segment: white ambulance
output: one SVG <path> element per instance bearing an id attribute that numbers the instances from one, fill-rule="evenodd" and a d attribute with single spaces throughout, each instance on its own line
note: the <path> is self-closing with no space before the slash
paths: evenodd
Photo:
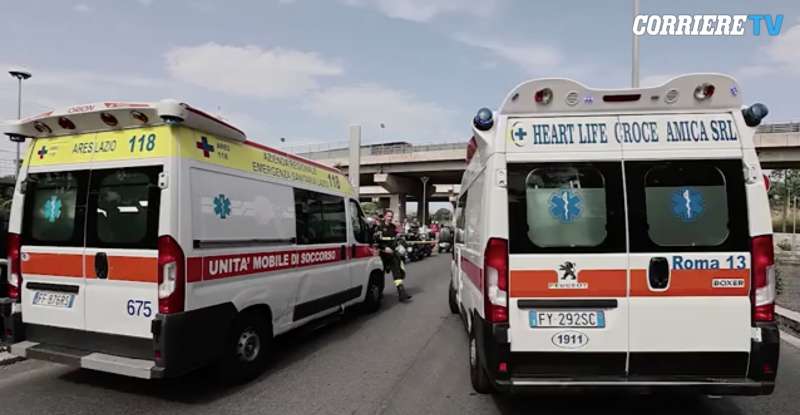
<path id="1" fill-rule="evenodd" d="M 183 103 L 168 100 L 153 104 L 107 102 L 82 105 L 38 115 L 7 126 L 6 133 L 16 139 L 32 137 L 14 192 L 8 237 L 10 269 L 8 298 L 0 301 L 4 327 L 3 337 L 16 355 L 142 378 L 177 376 L 216 361 L 233 377 L 253 377 L 265 366 L 272 337 L 360 302 L 372 312 L 381 304 L 384 276 L 379 258 L 373 255 L 367 224 L 347 178 L 336 169 L 245 140 L 245 133 L 226 122 Z"/>
<path id="2" fill-rule="evenodd" d="M 496 113 L 483 108 L 475 118 L 456 214 L 456 242 L 449 299 L 452 312 L 462 314 L 469 332 L 469 362 L 475 391 L 563 388 L 683 389 L 708 394 L 771 394 L 778 365 L 779 336 L 774 319 L 775 276 L 767 185 L 754 148 L 753 135 L 767 108 L 759 103 L 743 109 L 736 80 L 716 73 L 680 76 L 659 87 L 622 90 L 597 90 L 567 79 L 541 79 L 524 82 L 512 90 Z"/>

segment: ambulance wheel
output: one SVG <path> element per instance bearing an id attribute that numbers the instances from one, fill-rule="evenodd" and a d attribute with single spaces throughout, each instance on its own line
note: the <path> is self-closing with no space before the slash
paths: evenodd
<path id="1" fill-rule="evenodd" d="M 469 339 L 469 353 L 470 375 L 472 387 L 477 393 L 484 394 L 489 394 L 492 390 L 489 378 L 484 369 L 480 360 L 480 354 L 478 350 L 478 342 L 473 328 L 470 332 Z"/>
<path id="2" fill-rule="evenodd" d="M 460 310 L 459 309 L 457 302 L 456 294 L 456 290 L 452 287 L 452 281 L 449 285 L 448 301 L 450 310 L 452 314 L 458 314 Z"/>
<path id="3" fill-rule="evenodd" d="M 380 309 L 383 295 L 383 275 L 379 272 L 373 272 L 370 276 L 366 291 L 365 299 L 361 305 L 362 309 L 365 313 L 373 313 Z"/>
<path id="4" fill-rule="evenodd" d="M 241 313 L 235 320 L 229 336 L 226 353 L 221 363 L 224 379 L 231 382 L 241 382 L 254 379 L 263 372 L 268 364 L 272 341 L 272 333 L 267 315 L 255 311 Z"/>

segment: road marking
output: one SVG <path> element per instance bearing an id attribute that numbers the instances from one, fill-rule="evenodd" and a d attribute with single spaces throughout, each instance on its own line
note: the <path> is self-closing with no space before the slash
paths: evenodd
<path id="1" fill-rule="evenodd" d="M 783 330 L 780 330 L 780 339 L 788 343 L 798 349 L 800 349 L 800 338 L 794 336 L 790 334 Z"/>

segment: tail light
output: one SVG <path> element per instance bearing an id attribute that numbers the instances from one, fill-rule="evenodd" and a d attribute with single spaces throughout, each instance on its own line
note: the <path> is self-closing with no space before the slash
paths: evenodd
<path id="1" fill-rule="evenodd" d="M 507 240 L 498 238 L 489 238 L 484 255 L 484 307 L 487 320 L 491 323 L 502 323 L 508 321 L 508 244 Z"/>
<path id="2" fill-rule="evenodd" d="M 474 136 L 471 138 L 468 143 L 466 154 L 466 162 L 469 163 L 474 156 L 474 155 L 477 150 L 477 142 Z"/>
<path id="3" fill-rule="evenodd" d="M 21 301 L 21 295 L 22 280 L 20 256 L 21 254 L 21 240 L 20 235 L 12 233 L 7 233 L 7 248 L 8 262 L 7 267 L 8 297 L 17 300 L 17 302 Z"/>
<path id="4" fill-rule="evenodd" d="M 182 312 L 184 308 L 185 278 L 185 258 L 182 250 L 177 242 L 171 236 L 161 236 L 158 240 L 158 282 L 159 312 L 163 314 Z"/>
<path id="5" fill-rule="evenodd" d="M 770 179 L 768 175 L 763 175 L 764 184 L 767 192 L 769 192 L 771 187 L 771 183 Z"/>
<path id="6" fill-rule="evenodd" d="M 753 307 L 753 321 L 769 322 L 774 320 L 774 316 L 776 289 L 774 263 L 773 240 L 771 235 L 763 235 L 752 238 L 751 243 L 752 271 L 752 282 L 753 286 L 751 294 L 751 300 Z"/>

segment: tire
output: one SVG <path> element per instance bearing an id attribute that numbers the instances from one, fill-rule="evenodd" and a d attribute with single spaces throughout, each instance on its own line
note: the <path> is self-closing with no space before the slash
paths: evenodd
<path id="1" fill-rule="evenodd" d="M 458 314 L 460 310 L 458 305 L 456 296 L 456 292 L 452 285 L 452 281 L 449 285 L 448 294 L 448 300 L 450 312 L 454 314 Z"/>
<path id="2" fill-rule="evenodd" d="M 469 335 L 469 351 L 470 377 L 472 386 L 476 393 L 487 394 L 493 391 L 488 376 L 485 371 L 480 360 L 480 354 L 478 351 L 478 344 L 473 327 Z"/>
<path id="3" fill-rule="evenodd" d="M 230 331 L 225 355 L 220 363 L 222 376 L 225 381 L 232 383 L 239 383 L 254 379 L 266 369 L 269 359 L 272 343 L 272 331 L 268 315 L 258 312 L 245 312 L 237 317 Z"/>
<path id="4" fill-rule="evenodd" d="M 365 300 L 360 304 L 364 313 L 374 313 L 380 309 L 382 302 L 384 288 L 382 283 L 383 275 L 378 275 L 378 273 L 372 273 L 366 288 Z"/>

